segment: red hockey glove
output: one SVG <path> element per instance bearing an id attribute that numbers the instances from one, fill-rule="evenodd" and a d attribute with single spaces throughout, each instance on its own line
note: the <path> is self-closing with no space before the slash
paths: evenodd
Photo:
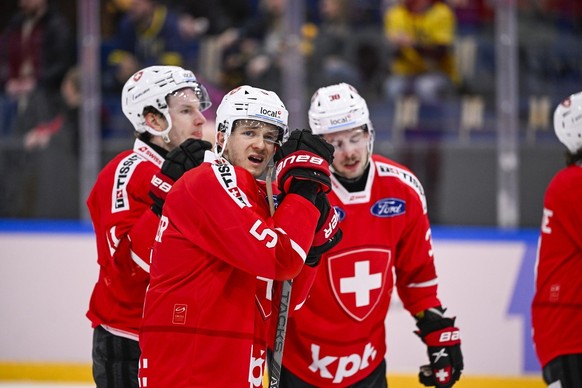
<path id="1" fill-rule="evenodd" d="M 162 208 L 167 196 L 175 181 L 161 172 L 153 175 L 150 184 L 150 190 L 149 195 L 154 202 L 151 207 L 152 210 L 156 215 L 161 216 Z"/>
<path id="2" fill-rule="evenodd" d="M 313 267 L 319 263 L 322 254 L 330 250 L 340 242 L 343 236 L 343 232 L 339 227 L 339 218 L 334 208 L 331 207 L 326 194 L 322 192 L 318 192 L 315 205 L 320 211 L 320 217 L 317 225 L 313 243 L 307 255 L 306 264 Z"/>
<path id="3" fill-rule="evenodd" d="M 168 153 L 161 169 L 161 173 L 156 174 L 152 178 L 149 195 L 153 200 L 152 210 L 160 217 L 163 205 L 165 201 L 166 197 L 174 182 L 178 180 L 185 172 L 203 163 L 205 151 L 212 149 L 212 144 L 203 140 L 190 138 L 186 140 L 177 147 Z"/>
<path id="4" fill-rule="evenodd" d="M 423 341 L 427 346 L 430 365 L 425 365 L 420 367 L 419 379 L 422 384 L 439 388 L 448 388 L 453 386 L 459 379 L 464 366 L 463 361 L 463 357 L 460 346 L 461 343 L 459 329 L 453 325 L 456 318 L 446 318 L 426 310 L 425 317 L 416 322 L 419 329 L 416 333 Z"/>
<path id="5" fill-rule="evenodd" d="M 277 167 L 276 172 L 279 188 L 282 192 L 287 193 L 291 183 L 294 179 L 312 181 L 318 183 L 323 191 L 328 192 L 331 190 L 331 183 L 329 167 L 333 160 L 334 148 L 320 136 L 314 135 L 308 130 L 294 130 L 289 138 L 276 152 L 274 158 Z"/>

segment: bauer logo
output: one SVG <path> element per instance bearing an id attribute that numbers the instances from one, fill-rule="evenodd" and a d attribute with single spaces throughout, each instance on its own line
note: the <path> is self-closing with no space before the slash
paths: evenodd
<path id="1" fill-rule="evenodd" d="M 372 215 L 379 217 L 392 217 L 401 215 L 405 214 L 406 210 L 406 202 L 402 200 L 395 198 L 389 198 L 385 199 L 382 199 L 378 201 L 371 207 L 370 211 Z"/>

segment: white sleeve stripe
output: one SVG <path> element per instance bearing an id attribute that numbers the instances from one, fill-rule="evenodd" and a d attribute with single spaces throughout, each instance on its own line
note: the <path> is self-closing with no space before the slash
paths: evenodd
<path id="1" fill-rule="evenodd" d="M 130 251 L 131 257 L 134 262 L 141 268 L 146 272 L 149 273 L 150 271 L 150 265 L 144 260 L 132 251 Z"/>
<path id="2" fill-rule="evenodd" d="M 290 239 L 291 245 L 293 249 L 297 252 L 302 259 L 303 262 L 305 262 L 306 258 L 306 253 L 294 240 Z M 284 229 L 280 228 L 276 227 L 278 228 L 273 228 L 283 234 L 287 235 L 287 234 Z"/>
<path id="3" fill-rule="evenodd" d="M 292 240 L 290 240 L 292 248 L 296 251 L 301 258 L 304 263 L 306 259 L 306 253 L 301 247 L 301 246 L 294 241 Z"/>
<path id="4" fill-rule="evenodd" d="M 419 288 L 435 286 L 438 284 L 437 278 L 431 280 L 430 281 L 418 283 L 412 283 L 407 285 L 407 287 L 412 288 Z"/>
<path id="5" fill-rule="evenodd" d="M 305 299 L 304 301 L 303 301 L 295 306 L 294 311 L 297 311 L 301 309 L 306 301 Z"/>

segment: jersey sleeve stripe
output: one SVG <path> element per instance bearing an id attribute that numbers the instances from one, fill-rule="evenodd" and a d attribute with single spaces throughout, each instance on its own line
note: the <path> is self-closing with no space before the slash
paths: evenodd
<path id="1" fill-rule="evenodd" d="M 141 268 L 146 272 L 149 273 L 150 271 L 150 266 L 147 262 L 137 255 L 134 251 L 130 251 L 131 257 L 134 262 Z"/>
<path id="2" fill-rule="evenodd" d="M 407 285 L 407 287 L 412 288 L 421 288 L 434 286 L 438 284 L 438 282 L 437 278 L 435 278 L 429 281 L 418 283 L 412 283 Z"/>

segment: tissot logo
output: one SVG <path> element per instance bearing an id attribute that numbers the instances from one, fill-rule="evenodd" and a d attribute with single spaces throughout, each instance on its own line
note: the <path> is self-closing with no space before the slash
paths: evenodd
<path id="1" fill-rule="evenodd" d="M 260 110 L 260 114 L 276 118 L 279 118 L 281 115 L 281 111 L 270 110 L 263 107 L 261 107 Z"/>

